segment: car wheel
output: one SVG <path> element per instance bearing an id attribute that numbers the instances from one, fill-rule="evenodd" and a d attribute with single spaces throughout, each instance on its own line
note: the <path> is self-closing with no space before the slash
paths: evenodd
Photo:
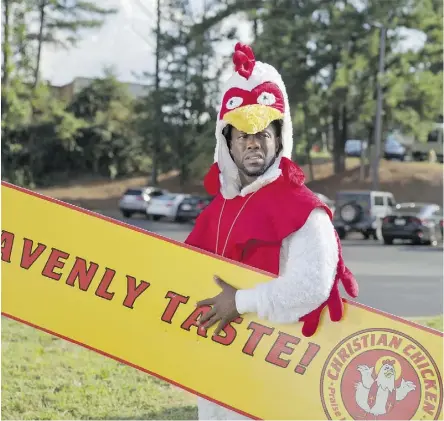
<path id="1" fill-rule="evenodd" d="M 161 219 L 161 215 L 152 215 L 152 219 L 155 221 L 159 221 Z"/>
<path id="2" fill-rule="evenodd" d="M 384 237 L 383 240 L 385 245 L 392 245 L 394 240 L 393 238 L 389 237 Z"/>
<path id="3" fill-rule="evenodd" d="M 370 233 L 367 231 L 363 231 L 362 233 L 365 240 L 368 240 L 370 237 Z"/>
<path id="4" fill-rule="evenodd" d="M 436 232 L 432 234 L 431 233 L 429 244 L 430 245 L 434 247 L 436 247 L 438 244 L 436 233 Z"/>
<path id="5" fill-rule="evenodd" d="M 357 222 L 361 219 L 362 213 L 363 211 L 361 206 L 356 203 L 352 202 L 351 203 L 347 203 L 342 206 L 338 211 L 338 213 L 341 219 L 347 224 L 352 224 Z"/>
<path id="6" fill-rule="evenodd" d="M 126 211 L 122 211 L 122 215 L 126 218 L 130 218 L 132 216 L 132 212 Z"/>

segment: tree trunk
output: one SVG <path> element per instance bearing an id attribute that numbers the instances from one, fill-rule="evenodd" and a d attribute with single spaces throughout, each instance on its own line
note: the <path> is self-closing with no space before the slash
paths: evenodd
<path id="1" fill-rule="evenodd" d="M 306 103 L 303 104 L 304 122 L 304 129 L 306 140 L 306 147 L 305 149 L 306 153 L 309 172 L 309 181 L 313 181 L 314 180 L 314 176 L 313 165 L 311 157 L 311 138 L 308 127 L 307 123 L 308 115 L 308 110 L 306 104 Z"/>
<path id="2" fill-rule="evenodd" d="M 370 176 L 371 149 L 371 141 L 373 134 L 373 126 L 369 126 L 368 128 L 367 143 L 367 148 L 364 152 L 363 148 L 361 149 L 360 164 L 360 176 L 359 174 L 360 181 L 363 181 Z"/>
<path id="3" fill-rule="evenodd" d="M 360 170 L 359 177 L 360 181 L 364 181 L 365 179 L 365 155 L 366 151 L 364 149 L 364 141 L 361 140 L 361 145 L 360 164 Z"/>
<path id="4" fill-rule="evenodd" d="M 345 143 L 348 137 L 348 110 L 346 105 L 344 105 L 342 109 L 342 125 L 341 123 L 342 129 L 342 134 L 343 146 L 345 146 Z M 344 151 L 344 147 L 342 147 L 342 151 Z"/>
<path id="5" fill-rule="evenodd" d="M 332 123 L 329 123 L 327 127 L 327 133 L 326 131 L 327 139 L 327 151 L 331 154 L 329 155 L 333 155 L 334 149 L 334 140 L 333 127 Z"/>
<path id="6" fill-rule="evenodd" d="M 373 125 L 369 127 L 368 132 L 368 139 L 367 141 L 368 145 L 366 153 L 366 159 L 367 163 L 365 167 L 365 174 L 364 179 L 368 178 L 370 175 L 370 166 L 372 155 L 371 153 L 372 149 L 372 141 L 373 137 L 374 129 Z"/>
<path id="7" fill-rule="evenodd" d="M 313 167 L 313 164 L 311 156 L 311 148 L 307 147 L 306 153 L 307 155 L 307 161 L 309 172 L 309 181 L 314 181 L 315 179 Z"/>
<path id="8" fill-rule="evenodd" d="M 46 0 L 41 0 L 40 7 L 39 5 L 40 13 L 39 23 L 38 46 L 37 51 L 36 64 L 34 72 L 34 78 L 33 89 L 35 89 L 37 85 L 39 80 L 39 76 L 41 59 L 43 40 L 43 34 L 45 22 L 45 16 Z"/>
<path id="9" fill-rule="evenodd" d="M 3 34 L 3 43 L 2 47 L 3 53 L 3 68 L 2 79 L 1 112 L 2 120 L 4 115 L 6 115 L 8 107 L 7 98 L 7 93 L 9 81 L 10 71 L 10 41 L 9 37 L 10 33 L 10 12 L 9 8 L 10 4 L 10 0 L 5 0 L 3 5 L 4 9 L 3 22 L 4 29 Z"/>
<path id="10" fill-rule="evenodd" d="M 185 150 L 187 146 L 187 141 L 186 137 L 189 136 L 189 132 L 190 131 L 186 130 L 187 126 L 187 119 L 185 113 L 185 109 L 181 112 L 182 122 L 182 129 L 177 137 L 178 142 L 177 151 L 178 154 L 177 157 L 180 168 L 180 186 L 183 187 L 188 179 L 188 157 L 189 151 Z M 186 56 L 184 65 L 185 69 L 184 78 L 184 91 L 183 96 L 185 105 L 188 102 L 189 96 L 188 88 L 189 79 L 189 60 L 188 56 Z M 202 66 L 200 69 L 202 75 Z"/>
<path id="11" fill-rule="evenodd" d="M 160 87 L 160 72 L 159 68 L 160 62 L 160 23 L 161 17 L 160 4 L 160 0 L 157 0 L 157 15 L 156 32 L 155 75 L 155 96 L 156 100 L 155 104 L 156 116 L 156 127 L 158 127 L 157 134 L 155 137 L 154 142 L 152 154 L 152 163 L 151 184 L 156 187 L 158 183 L 158 163 L 159 155 L 160 143 L 162 139 L 162 134 L 163 128 L 162 126 L 160 97 L 159 93 Z"/>
<path id="12" fill-rule="evenodd" d="M 180 186 L 183 190 L 183 188 L 188 180 L 189 176 L 189 172 L 188 163 L 184 162 L 181 163 L 181 164 L 179 180 L 180 182 Z"/>
<path id="13" fill-rule="evenodd" d="M 341 134 L 341 140 L 339 152 L 341 156 L 341 161 L 342 165 L 341 172 L 345 171 L 346 170 L 345 159 L 345 144 L 348 138 L 348 112 L 347 105 L 344 104 L 342 108 Z"/>
<path id="14" fill-rule="evenodd" d="M 342 173 L 345 169 L 344 145 L 343 140 L 343 135 L 342 131 L 340 127 L 340 122 L 341 116 L 339 110 L 335 107 L 332 113 L 333 139 L 334 137 L 333 155 L 334 173 L 338 174 Z"/>
<path id="15" fill-rule="evenodd" d="M 327 131 L 323 128 L 322 132 L 321 133 L 321 141 L 322 147 L 321 149 L 323 153 L 328 152 L 329 152 L 328 141 L 328 135 Z"/>
<path id="16" fill-rule="evenodd" d="M 253 20 L 253 40 L 256 41 L 258 37 L 258 18 L 255 16 Z"/>

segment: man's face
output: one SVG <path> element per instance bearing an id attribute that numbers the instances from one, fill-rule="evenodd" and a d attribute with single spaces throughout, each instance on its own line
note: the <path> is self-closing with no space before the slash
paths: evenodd
<path id="1" fill-rule="evenodd" d="M 230 152 L 235 163 L 241 172 L 248 177 L 257 177 L 263 174 L 269 167 L 275 158 L 281 140 L 277 137 L 274 126 L 271 124 L 262 131 L 252 135 L 247 134 L 233 127 L 231 134 L 231 143 Z"/>

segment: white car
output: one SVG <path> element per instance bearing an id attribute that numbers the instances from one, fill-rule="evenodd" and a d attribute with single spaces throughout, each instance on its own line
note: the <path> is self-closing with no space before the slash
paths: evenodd
<path id="1" fill-rule="evenodd" d="M 141 214 L 146 215 L 146 209 L 148 204 L 152 198 L 160 196 L 169 193 L 165 190 L 153 187 L 136 187 L 134 188 L 128 188 L 123 195 L 119 202 L 119 208 L 125 218 L 130 218 L 134 214 Z"/>
<path id="2" fill-rule="evenodd" d="M 393 136 L 389 136 L 386 140 L 384 147 L 384 155 L 385 159 L 391 160 L 392 159 L 397 159 L 403 161 L 404 161 L 407 151 L 405 147 Z"/>
<path id="3" fill-rule="evenodd" d="M 172 219 L 176 220 L 179 205 L 185 198 L 189 196 L 185 194 L 180 194 L 168 193 L 161 196 L 156 197 L 151 199 L 147 207 L 146 212 L 147 216 L 155 220 L 158 220 L 162 218 Z"/>
<path id="4" fill-rule="evenodd" d="M 350 139 L 346 141 L 344 149 L 345 153 L 346 156 L 355 157 L 360 157 L 362 149 L 366 150 L 368 145 L 366 141 L 358 140 L 354 139 Z"/>

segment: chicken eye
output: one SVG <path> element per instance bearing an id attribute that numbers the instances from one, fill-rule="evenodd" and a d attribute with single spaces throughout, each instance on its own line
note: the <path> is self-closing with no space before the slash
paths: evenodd
<path id="1" fill-rule="evenodd" d="M 276 100 L 276 98 L 273 93 L 264 92 L 262 93 L 261 93 L 257 99 L 257 103 L 263 105 L 271 105 L 275 104 Z"/>
<path id="2" fill-rule="evenodd" d="M 226 108 L 231 110 L 240 106 L 243 102 L 243 98 L 239 97 L 231 97 L 226 103 Z"/>

